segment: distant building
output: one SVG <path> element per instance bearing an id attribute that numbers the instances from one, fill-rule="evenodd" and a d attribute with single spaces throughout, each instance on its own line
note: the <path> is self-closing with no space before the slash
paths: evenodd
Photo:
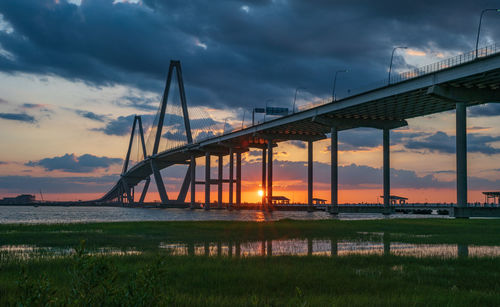
<path id="1" fill-rule="evenodd" d="M 272 196 L 271 201 L 272 204 L 275 205 L 287 205 L 291 202 L 290 201 L 287 197 L 281 196 Z"/>
<path id="2" fill-rule="evenodd" d="M 317 205 L 321 205 L 326 204 L 326 200 L 324 199 L 316 198 L 312 198 L 312 200 L 313 204 Z"/>
<path id="3" fill-rule="evenodd" d="M 5 204 L 30 204 L 35 202 L 35 195 L 26 194 L 22 194 L 15 197 L 7 197 L 0 200 L 0 203 Z"/>
<path id="4" fill-rule="evenodd" d="M 485 196 L 485 203 L 490 203 L 490 199 L 494 200 L 493 201 L 493 204 L 500 204 L 500 191 L 494 191 L 492 192 L 482 192 Z"/>
<path id="5" fill-rule="evenodd" d="M 391 205 L 395 205 L 397 204 L 402 205 L 407 203 L 408 198 L 398 196 L 394 195 L 390 195 L 390 203 Z M 380 198 L 384 199 L 384 196 L 380 196 Z"/>

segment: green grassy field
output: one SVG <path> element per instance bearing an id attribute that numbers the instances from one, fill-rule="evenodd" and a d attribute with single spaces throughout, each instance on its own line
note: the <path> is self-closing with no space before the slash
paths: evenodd
<path id="1" fill-rule="evenodd" d="M 110 305 L 141 306 L 164 305 L 235 306 L 321 306 L 368 305 L 372 306 L 403 305 L 443 305 L 464 306 L 473 304 L 492 306 L 500 304 L 500 257 L 413 258 L 384 254 L 377 255 L 244 257 L 173 256 L 159 248 L 160 242 L 179 242 L 201 244 L 208 242 L 226 243 L 304 238 L 359 241 L 380 240 L 383 232 L 383 240 L 420 244 L 447 244 L 500 246 L 500 222 L 496 220 L 395 219 L 367 221 L 284 221 L 269 223 L 231 222 L 156 222 L 47 225 L 0 225 L 0 246 L 34 245 L 49 248 L 76 248 L 77 253 L 54 257 L 48 252 L 25 257 L 20 257 L 6 251 L 0 252 L 0 305 Z M 133 250 L 141 252 L 135 255 L 99 255 L 94 252 L 104 247 L 119 250 Z M 79 245 L 81 240 L 85 240 L 85 247 Z"/>

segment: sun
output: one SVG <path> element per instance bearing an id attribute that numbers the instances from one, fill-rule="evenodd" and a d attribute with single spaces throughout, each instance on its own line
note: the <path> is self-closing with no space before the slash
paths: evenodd
<path id="1" fill-rule="evenodd" d="M 264 194 L 263 190 L 258 190 L 258 194 L 261 198 Z"/>

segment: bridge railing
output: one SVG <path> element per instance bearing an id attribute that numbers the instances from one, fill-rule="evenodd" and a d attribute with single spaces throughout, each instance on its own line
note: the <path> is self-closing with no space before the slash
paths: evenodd
<path id="1" fill-rule="evenodd" d="M 374 82 L 355 89 L 349 89 L 344 95 L 340 97 L 342 99 L 387 86 L 392 85 L 429 74 L 460 65 L 485 57 L 500 53 L 500 43 L 496 43 L 477 50 L 477 57 L 476 54 L 476 49 L 471 51 L 427 65 L 420 67 L 391 76 L 390 83 L 385 79 Z M 298 107 L 299 111 L 307 110 L 324 104 L 331 103 L 333 99 L 329 98 L 330 99 L 317 100 Z"/>

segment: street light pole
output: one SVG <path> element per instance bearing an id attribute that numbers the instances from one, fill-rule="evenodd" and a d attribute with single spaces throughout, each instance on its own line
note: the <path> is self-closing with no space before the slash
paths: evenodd
<path id="1" fill-rule="evenodd" d="M 392 68 L 393 59 L 395 51 L 398 49 L 408 49 L 408 47 L 404 46 L 398 46 L 393 48 L 391 56 L 390 64 L 388 76 L 388 85 L 390 85 L 390 80 Z"/>
<path id="2" fill-rule="evenodd" d="M 342 69 L 344 70 L 339 70 L 335 72 L 334 80 L 333 84 L 332 97 L 332 102 L 335 101 L 336 101 L 335 96 L 336 85 L 337 77 L 338 73 L 340 73 L 344 72 L 345 73 L 349 71 L 346 69 Z"/>
<path id="3" fill-rule="evenodd" d="M 293 103 L 292 112 L 293 113 L 295 113 L 295 106 L 297 94 L 298 91 L 302 89 L 303 90 L 307 89 L 304 87 L 298 87 L 297 89 L 296 87 L 295 94 Z"/>
<path id="4" fill-rule="evenodd" d="M 266 106 L 264 116 L 264 121 L 265 123 L 267 112 L 268 102 L 270 102 L 274 100 L 272 99 L 267 99 L 265 104 Z"/>
<path id="5" fill-rule="evenodd" d="M 481 12 L 479 22 L 476 41 L 475 54 L 476 59 L 478 56 L 478 46 L 480 34 L 481 27 L 482 21 L 483 16 L 485 12 L 492 11 L 500 12 L 500 9 L 483 9 Z"/>
<path id="6" fill-rule="evenodd" d="M 243 117 L 241 127 L 242 130 L 244 127 L 244 122 L 246 113 L 246 109 L 244 109 Z"/>

